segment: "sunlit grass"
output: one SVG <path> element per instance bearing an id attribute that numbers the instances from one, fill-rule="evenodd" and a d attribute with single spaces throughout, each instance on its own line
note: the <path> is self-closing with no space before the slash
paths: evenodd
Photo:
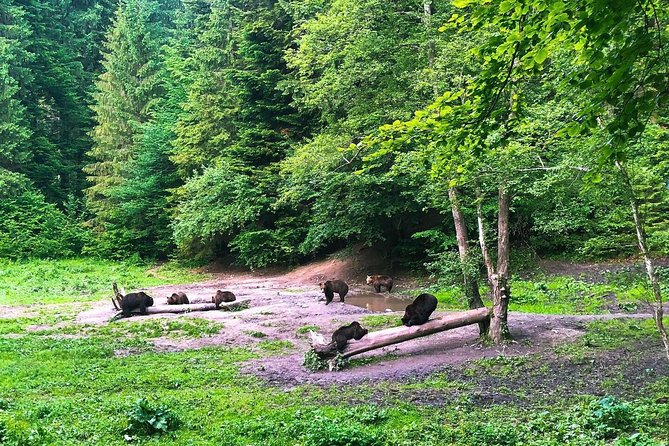
<path id="1" fill-rule="evenodd" d="M 80 258 L 82 259 L 50 260 L 36 260 L 17 262 L 0 260 L 0 305 L 25 305 L 35 303 L 58 303 L 96 300 L 111 294 L 111 282 L 117 282 L 119 286 L 129 291 L 137 288 L 176 283 L 187 283 L 207 279 L 205 275 L 194 273 L 187 269 L 176 264 L 168 263 L 161 266 L 129 264 L 103 260 Z"/>

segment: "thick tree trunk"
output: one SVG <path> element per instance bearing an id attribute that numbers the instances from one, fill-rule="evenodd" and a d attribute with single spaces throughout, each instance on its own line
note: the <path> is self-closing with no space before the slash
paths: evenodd
<path id="1" fill-rule="evenodd" d="M 498 248 L 496 288 L 496 296 L 497 309 L 495 312 L 495 318 L 499 318 L 499 321 L 502 337 L 509 337 L 508 320 L 508 309 L 510 294 L 510 289 L 508 281 L 509 275 L 510 252 L 509 225 L 510 197 L 506 189 L 503 185 L 499 190 L 498 205 Z"/>
<path id="2" fill-rule="evenodd" d="M 410 327 L 401 326 L 370 333 L 358 341 L 351 340 L 341 355 L 346 358 L 372 350 L 403 342 L 409 340 L 464 326 L 478 323 L 482 321 L 490 318 L 490 308 L 482 308 L 451 314 L 444 315 L 430 320 L 424 324 Z M 336 353 L 330 347 L 330 343 L 323 346 L 314 345 L 314 352 L 325 357 L 331 356 Z"/>
<path id="3" fill-rule="evenodd" d="M 469 242 L 468 233 L 465 220 L 459 202 L 457 189 L 453 187 L 448 192 L 451 205 L 457 240 L 459 253 L 463 276 L 463 286 L 469 309 L 473 309 L 480 308 L 484 306 L 479 290 L 478 272 L 476 266 L 470 264 L 469 249 Z M 487 335 L 489 328 L 489 319 L 479 322 L 479 331 L 481 336 Z"/>
<path id="4" fill-rule="evenodd" d="M 633 189 L 630 177 L 624 165 L 619 162 L 615 162 L 621 174 L 630 195 L 630 204 L 634 221 L 639 248 L 643 256 L 646 272 L 651 285 L 653 300 L 648 302 L 652 308 L 654 321 L 662 340 L 667 358 L 669 360 L 669 336 L 663 322 L 663 299 L 658 277 L 652 257 L 648 248 L 646 235 L 642 217 L 639 208 L 639 204 Z"/>
<path id="5" fill-rule="evenodd" d="M 498 263 L 496 271 L 488 249 L 481 205 L 482 197 L 477 190 L 477 216 L 479 235 L 479 241 L 487 273 L 488 281 L 491 288 L 491 295 L 493 303 L 493 316 L 490 322 L 490 336 L 495 344 L 501 344 L 505 337 L 509 337 L 508 320 L 508 306 L 510 295 L 510 290 L 508 282 L 509 256 L 510 249 L 509 242 L 509 214 L 510 198 L 505 188 L 500 188 L 498 200 Z"/>

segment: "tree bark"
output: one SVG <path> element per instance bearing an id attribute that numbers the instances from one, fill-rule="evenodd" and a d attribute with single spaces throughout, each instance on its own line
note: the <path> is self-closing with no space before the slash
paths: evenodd
<path id="1" fill-rule="evenodd" d="M 509 336 L 508 321 L 508 309 L 510 294 L 510 287 L 508 282 L 509 276 L 510 253 L 509 226 L 510 197 L 506 188 L 503 186 L 499 188 L 498 205 L 498 250 L 496 286 L 496 309 L 494 317 L 499 319 L 501 334 L 504 338 Z"/>
<path id="2" fill-rule="evenodd" d="M 146 308 L 148 314 L 161 314 L 170 313 L 175 314 L 199 311 L 208 311 L 217 310 L 215 303 L 208 302 L 210 303 L 198 303 L 179 305 L 159 305 Z M 243 300 L 237 300 L 233 302 L 223 303 L 219 305 L 221 311 L 231 311 L 247 309 L 250 301 L 248 298 Z M 140 309 L 135 309 L 132 313 L 138 313 Z"/>
<path id="3" fill-rule="evenodd" d="M 451 205 L 458 246 L 459 255 L 463 276 L 463 286 L 469 309 L 473 309 L 480 308 L 484 306 L 479 290 L 478 271 L 470 265 L 469 248 L 469 242 L 468 233 L 464 216 L 459 202 L 457 188 L 451 187 L 448 192 Z M 479 322 L 479 328 L 480 336 L 487 335 L 489 328 L 489 319 Z"/>
<path id="4" fill-rule="evenodd" d="M 423 2 L 423 22 L 425 30 L 427 42 L 427 53 L 430 82 L 432 86 L 435 99 L 439 96 L 439 89 L 436 80 L 435 59 L 436 61 L 436 45 L 434 40 L 432 37 L 432 31 L 431 27 L 433 10 L 432 6 L 432 2 L 429 0 Z"/>
<path id="5" fill-rule="evenodd" d="M 366 352 L 413 339 L 426 336 L 451 329 L 478 323 L 483 320 L 490 319 L 490 309 L 485 307 L 472 310 L 446 315 L 430 320 L 424 324 L 410 327 L 401 326 L 370 333 L 358 341 L 351 340 L 341 355 L 346 358 Z M 331 351 L 328 347 L 330 344 L 323 346 L 314 346 L 314 350 L 318 354 L 319 350 L 326 352 Z"/>
<path id="6" fill-rule="evenodd" d="M 669 336 L 663 322 L 664 311 L 663 308 L 663 299 L 658 277 L 653 260 L 648 247 L 646 234 L 643 219 L 640 213 L 638 200 L 633 190 L 632 183 L 626 168 L 622 163 L 616 161 L 616 166 L 619 170 L 622 176 L 630 197 L 630 204 L 634 221 L 638 245 L 643 257 L 647 276 L 651 285 L 653 300 L 648 302 L 652 309 L 654 321 L 663 342 L 666 357 L 669 359 Z"/>
<path id="7" fill-rule="evenodd" d="M 508 321 L 508 306 L 510 295 L 510 289 L 508 281 L 509 257 L 510 250 L 509 239 L 509 217 L 510 197 L 505 188 L 500 186 L 498 200 L 498 264 L 496 270 L 489 252 L 485 232 L 481 202 L 483 197 L 477 190 L 477 216 L 479 235 L 479 241 L 487 273 L 488 282 L 490 286 L 493 305 L 493 316 L 490 322 L 490 336 L 494 343 L 499 345 L 503 342 L 504 338 L 509 336 Z"/>

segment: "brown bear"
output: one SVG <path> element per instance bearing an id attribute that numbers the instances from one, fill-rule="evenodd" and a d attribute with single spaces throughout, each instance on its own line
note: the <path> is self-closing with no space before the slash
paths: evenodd
<path id="1" fill-rule="evenodd" d="M 391 292 L 393 285 L 393 280 L 391 277 L 383 275 L 368 275 L 366 281 L 367 285 L 372 285 L 377 293 L 381 293 L 381 286 L 385 287 L 388 292 Z"/>
<path id="2" fill-rule="evenodd" d="M 140 314 L 144 315 L 148 314 L 146 308 L 150 306 L 153 306 L 154 302 L 152 297 L 143 292 L 139 292 L 135 293 L 131 293 L 127 294 L 123 297 L 121 301 L 121 305 L 122 313 L 123 317 L 130 317 L 132 311 L 139 308 Z"/>
<path id="3" fill-rule="evenodd" d="M 220 304 L 224 302 L 232 302 L 236 300 L 236 296 L 232 292 L 228 291 L 224 291 L 218 290 L 216 293 L 216 295 L 212 297 L 212 302 L 216 304 L 216 309 L 220 309 Z"/>
<path id="4" fill-rule="evenodd" d="M 326 299 L 326 305 L 328 305 L 333 299 L 335 292 L 339 294 L 340 302 L 344 302 L 344 299 L 349 289 L 348 285 L 344 281 L 338 280 L 331 281 L 327 281 L 319 284 L 320 288 L 325 295 Z"/>
<path id="5" fill-rule="evenodd" d="M 189 301 L 185 293 L 181 292 L 173 293 L 173 294 L 167 298 L 167 304 L 170 305 L 178 305 L 189 304 Z"/>
<path id="6" fill-rule="evenodd" d="M 332 338 L 332 342 L 336 344 L 337 351 L 341 353 L 347 344 L 350 339 L 359 340 L 367 334 L 368 334 L 368 330 L 363 328 L 356 320 L 350 324 L 339 328 L 333 333 Z"/>
<path id="7" fill-rule="evenodd" d="M 402 318 L 402 322 L 405 326 L 410 327 L 414 325 L 421 325 L 428 321 L 430 316 L 437 306 L 437 298 L 431 294 L 423 293 L 418 296 L 414 301 L 414 302 L 406 307 L 404 316 Z"/>

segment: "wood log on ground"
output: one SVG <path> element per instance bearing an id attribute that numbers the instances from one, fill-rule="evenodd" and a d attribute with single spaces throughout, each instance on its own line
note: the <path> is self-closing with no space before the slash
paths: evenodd
<path id="1" fill-rule="evenodd" d="M 445 315 L 432 319 L 424 324 L 410 327 L 400 326 L 369 333 L 359 341 L 351 340 L 342 352 L 342 357 L 347 358 L 372 350 L 403 342 L 408 340 L 426 336 L 451 329 L 478 323 L 489 319 L 491 310 L 486 307 Z M 331 344 L 313 346 L 315 352 L 324 359 L 332 357 L 336 352 Z"/>
<path id="2" fill-rule="evenodd" d="M 195 304 L 173 305 L 160 305 L 149 307 L 146 310 L 149 315 L 154 314 L 161 314 L 170 313 L 174 314 L 217 310 L 215 303 L 197 303 Z M 219 306 L 221 311 L 238 311 L 249 308 L 250 298 L 227 303 L 221 303 Z M 133 313 L 138 313 L 139 309 L 133 311 Z"/>

